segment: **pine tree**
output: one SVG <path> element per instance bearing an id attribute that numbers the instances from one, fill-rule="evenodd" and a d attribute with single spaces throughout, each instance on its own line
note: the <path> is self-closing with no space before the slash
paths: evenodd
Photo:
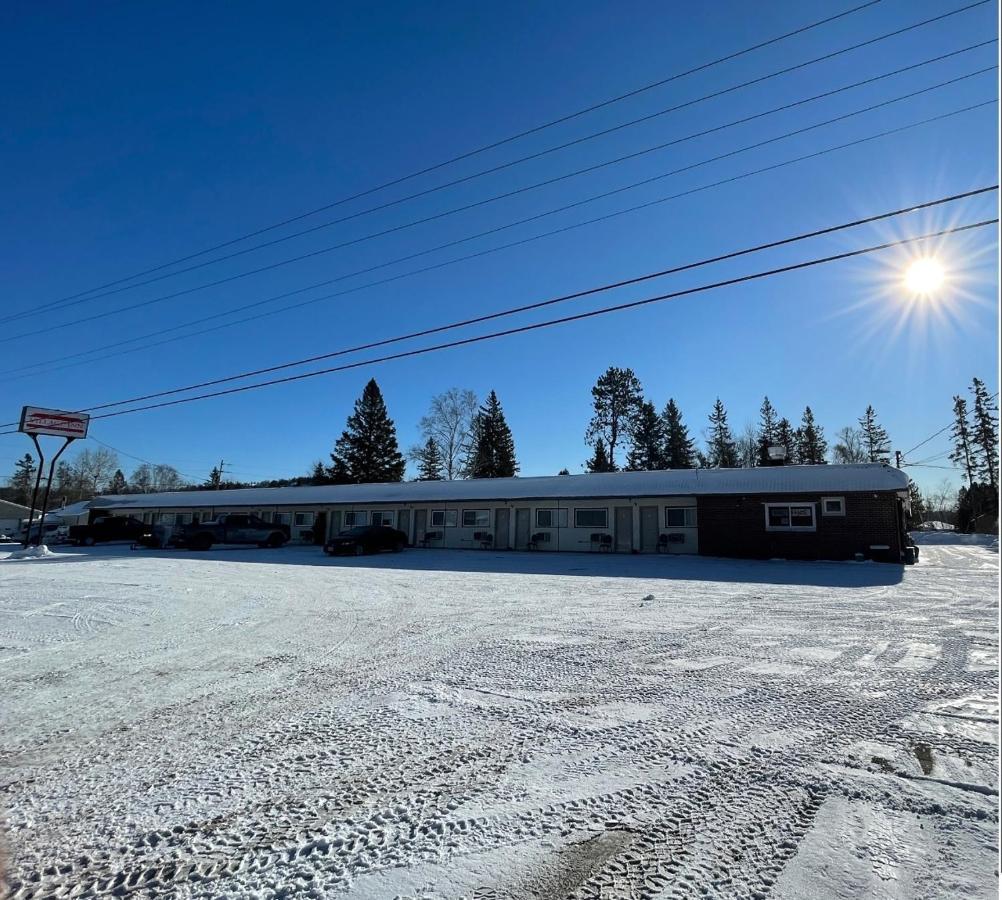
<path id="1" fill-rule="evenodd" d="M 627 458 L 626 471 L 652 471 L 665 468 L 665 438 L 663 421 L 651 402 L 642 402 L 631 428 L 632 436 L 632 445 Z"/>
<path id="2" fill-rule="evenodd" d="M 389 416 L 381 393 L 375 379 L 371 379 L 355 404 L 354 411 L 347 421 L 346 429 L 336 443 L 334 451 L 331 456 L 333 462 L 332 477 L 347 479 L 347 483 L 365 483 L 398 482 L 404 478 L 405 461 L 399 450 L 394 423 Z"/>
<path id="3" fill-rule="evenodd" d="M 570 474 L 569 470 L 565 467 L 560 470 L 557 474 L 560 475 L 570 475 Z"/>
<path id="4" fill-rule="evenodd" d="M 307 478 L 309 485 L 326 485 L 331 483 L 331 478 L 329 468 L 325 466 L 322 460 L 317 460 L 313 465 Z"/>
<path id="5" fill-rule="evenodd" d="M 711 428 L 708 443 L 708 462 L 711 467 L 722 468 L 730 468 L 737 467 L 739 462 L 736 445 L 728 424 L 726 410 L 718 397 L 709 418 Z"/>
<path id="6" fill-rule="evenodd" d="M 784 448 L 786 452 L 785 463 L 789 465 L 798 464 L 799 460 L 797 441 L 797 432 L 793 429 L 791 424 L 787 418 L 783 417 L 778 422 L 776 428 L 776 445 Z"/>
<path id="7" fill-rule="evenodd" d="M 418 475 L 417 480 L 422 481 L 443 480 L 443 462 L 442 455 L 434 438 L 429 437 L 424 445 L 414 453 L 414 457 L 418 464 Z"/>
<path id="8" fill-rule="evenodd" d="M 119 495 L 126 492 L 128 485 L 127 479 L 121 469 L 117 469 L 107 485 L 107 493 L 113 495 Z"/>
<path id="9" fill-rule="evenodd" d="M 611 472 L 617 471 L 615 464 L 611 461 L 606 451 L 605 444 L 601 437 L 595 441 L 593 457 L 585 463 L 588 472 L 594 473 Z"/>
<path id="10" fill-rule="evenodd" d="M 37 470 L 34 460 L 29 453 L 25 453 L 23 457 L 16 462 L 14 473 L 10 480 L 10 484 L 13 494 L 13 502 L 23 505 L 29 505 L 34 487 Z"/>
<path id="11" fill-rule="evenodd" d="M 769 447 L 776 444 L 776 429 L 778 422 L 778 414 L 766 395 L 760 410 L 760 420 L 758 446 L 758 466 L 765 466 L 772 465 L 769 453 Z"/>
<path id="12" fill-rule="evenodd" d="M 907 525 L 910 530 L 925 521 L 926 511 L 926 504 L 920 490 L 914 481 L 909 480 L 909 505 L 910 511 Z"/>
<path id="13" fill-rule="evenodd" d="M 951 434 L 953 441 L 953 449 L 949 456 L 950 460 L 960 466 L 970 486 L 974 483 L 977 471 L 971 440 L 971 430 L 968 418 L 967 402 L 962 396 L 954 396 L 954 414 L 955 420 L 951 430 Z"/>
<path id="14" fill-rule="evenodd" d="M 209 476 L 205 483 L 205 486 L 212 489 L 216 489 L 220 488 L 222 480 L 222 470 L 216 465 L 211 471 Z"/>
<path id="15" fill-rule="evenodd" d="M 828 451 L 828 446 L 824 436 L 823 427 L 816 424 L 811 408 L 807 406 L 804 412 L 801 426 L 796 433 L 797 460 L 799 464 L 815 465 L 825 464 Z"/>
<path id="16" fill-rule="evenodd" d="M 876 420 L 876 414 L 872 405 L 868 405 L 862 417 L 858 420 L 862 434 L 864 448 L 866 452 L 868 462 L 872 463 L 886 461 L 890 450 L 890 441 L 886 431 Z"/>
<path id="17" fill-rule="evenodd" d="M 484 404 L 480 408 L 474 420 L 473 439 L 467 471 L 470 478 L 494 478 L 515 476 L 518 470 L 512 433 L 507 423 L 496 393 L 492 390 Z"/>
<path id="18" fill-rule="evenodd" d="M 998 449 L 998 409 L 983 382 L 977 378 L 973 378 L 971 390 L 974 395 L 973 426 L 971 439 L 977 450 L 977 458 L 979 475 L 986 479 L 991 490 L 996 492 L 998 485 L 997 471 L 999 462 Z"/>
<path id="19" fill-rule="evenodd" d="M 641 383 L 631 368 L 610 367 L 597 381 L 592 390 L 594 414 L 586 432 L 585 441 L 593 446 L 599 437 L 603 440 L 610 464 L 616 466 L 616 451 L 621 438 L 630 436 L 634 420 L 643 400 Z"/>
<path id="20" fill-rule="evenodd" d="M 690 439 L 687 428 L 683 423 L 680 411 L 674 400 L 670 398 L 662 414 L 664 424 L 665 442 L 665 467 L 671 469 L 687 469 L 694 468 L 696 464 L 696 457 L 694 442 Z"/>

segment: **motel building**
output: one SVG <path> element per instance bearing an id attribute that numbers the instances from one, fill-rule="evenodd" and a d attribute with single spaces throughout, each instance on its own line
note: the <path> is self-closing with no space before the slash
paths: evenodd
<path id="1" fill-rule="evenodd" d="M 98 497 L 89 503 L 90 515 L 134 515 L 151 524 L 179 526 L 229 513 L 250 513 L 289 526 L 293 543 L 318 543 L 351 527 L 382 523 L 402 530 L 413 547 L 530 551 L 692 554 L 735 557 L 845 560 L 863 557 L 901 563 L 906 557 L 905 520 L 909 480 L 904 472 L 880 463 L 859 465 L 778 466 L 742 469 L 697 469 L 468 480 L 191 491 Z"/>

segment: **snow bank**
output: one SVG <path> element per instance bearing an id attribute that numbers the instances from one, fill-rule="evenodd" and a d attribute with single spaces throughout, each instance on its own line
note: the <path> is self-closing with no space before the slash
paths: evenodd
<path id="1" fill-rule="evenodd" d="M 990 546 L 998 547 L 998 536 L 993 534 L 966 534 L 953 531 L 931 531 L 927 532 L 915 531 L 910 533 L 915 543 L 921 545 L 943 545 Z"/>
<path id="2" fill-rule="evenodd" d="M 15 551 L 9 554 L 5 559 L 12 560 L 19 560 L 38 559 L 57 556 L 47 546 L 43 544 L 44 545 L 32 546 Z"/>

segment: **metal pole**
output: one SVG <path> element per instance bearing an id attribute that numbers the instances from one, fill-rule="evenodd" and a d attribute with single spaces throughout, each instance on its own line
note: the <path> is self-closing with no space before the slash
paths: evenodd
<path id="1" fill-rule="evenodd" d="M 41 510 L 42 511 L 39 528 L 39 535 L 38 542 L 41 547 L 44 534 L 44 528 L 47 506 L 56 464 L 59 458 L 65 450 L 75 438 L 67 437 L 63 445 L 50 462 L 49 476 L 45 491 L 44 497 Z"/>
<path id="2" fill-rule="evenodd" d="M 901 460 L 902 456 L 901 451 L 895 451 L 896 466 L 899 470 L 901 467 Z"/>
<path id="3" fill-rule="evenodd" d="M 32 494 L 30 509 L 23 545 L 26 549 L 30 544 L 32 523 L 36 506 L 37 496 L 39 488 L 42 470 L 44 463 L 44 456 L 36 433 L 29 433 L 36 447 L 39 457 L 39 464 L 36 476 L 34 488 Z"/>

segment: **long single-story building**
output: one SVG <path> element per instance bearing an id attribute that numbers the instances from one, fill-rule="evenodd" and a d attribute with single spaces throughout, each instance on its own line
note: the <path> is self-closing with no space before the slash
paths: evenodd
<path id="1" fill-rule="evenodd" d="M 191 491 L 98 497 L 90 503 L 91 515 L 132 514 L 151 524 L 181 525 L 223 513 L 251 513 L 289 526 L 293 540 L 319 542 L 343 530 L 357 525 L 386 524 L 402 530 L 412 545 L 459 549 L 482 548 L 551 551 L 665 552 L 758 558 L 845 559 L 858 555 L 895 561 L 904 559 L 908 478 L 904 472 L 884 464 L 674 470 L 468 480 Z"/>

